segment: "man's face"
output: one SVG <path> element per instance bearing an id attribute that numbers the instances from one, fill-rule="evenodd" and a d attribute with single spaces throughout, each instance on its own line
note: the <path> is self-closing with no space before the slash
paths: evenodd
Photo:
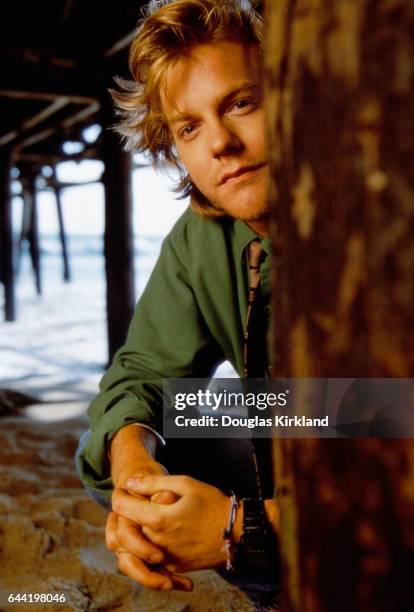
<path id="1" fill-rule="evenodd" d="M 175 142 L 178 155 L 186 167 L 193 182 L 208 200 L 225 211 L 231 216 L 256 226 L 268 218 L 268 168 L 266 156 L 265 123 L 262 95 L 262 65 L 257 46 L 227 41 L 221 41 L 213 44 L 199 45 L 178 60 L 172 68 L 167 81 L 166 92 L 162 99 L 163 109 Z"/>

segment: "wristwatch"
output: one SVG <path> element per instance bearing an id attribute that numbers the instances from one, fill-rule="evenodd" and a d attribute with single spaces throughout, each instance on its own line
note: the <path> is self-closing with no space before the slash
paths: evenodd
<path id="1" fill-rule="evenodd" d="M 264 505 L 264 500 L 260 498 L 245 498 L 243 501 L 243 532 L 240 541 L 234 548 L 234 568 L 236 572 L 248 576 L 252 580 L 256 575 L 262 579 L 267 575 L 274 575 L 278 570 L 278 552 L 276 538 L 268 520 Z"/>

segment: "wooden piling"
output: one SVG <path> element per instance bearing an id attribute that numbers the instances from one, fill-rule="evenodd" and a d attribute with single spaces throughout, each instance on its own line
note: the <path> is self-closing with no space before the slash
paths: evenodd
<path id="1" fill-rule="evenodd" d="M 16 316 L 16 311 L 14 281 L 13 235 L 12 218 L 11 190 L 10 185 L 11 181 L 10 174 L 13 154 L 12 147 L 4 146 L 0 148 L 0 230 L 1 262 L 0 266 L 1 274 L 1 280 L 4 285 L 4 293 L 5 297 L 4 306 L 4 316 L 6 321 L 10 322 L 15 320 Z"/>
<path id="2" fill-rule="evenodd" d="M 414 372 L 414 230 L 413 181 L 414 150 L 412 145 L 414 82 L 414 6 L 401 1 L 372 3 L 323 0 L 311 3 L 283 0 L 267 3 L 268 32 L 266 58 L 269 149 L 272 176 L 274 270 L 273 279 L 274 339 L 274 377 L 346 377 L 412 377 Z M 351 610 L 393 612 L 414 609 L 412 574 L 414 559 L 412 520 L 414 513 L 414 445 L 412 439 L 280 439 L 275 441 L 278 496 L 281 512 L 280 536 L 284 568 L 284 611 L 289 612 L 343 612 Z"/>
<path id="3" fill-rule="evenodd" d="M 22 182 L 22 192 L 21 196 L 23 201 L 23 207 L 21 227 L 19 240 L 17 254 L 17 259 L 15 269 L 16 276 L 19 274 L 21 265 L 21 260 L 23 253 L 23 244 L 25 241 L 29 242 L 29 236 L 31 220 L 31 198 L 27 195 L 27 190 L 23 181 Z"/>
<path id="4" fill-rule="evenodd" d="M 57 210 L 59 229 L 59 236 L 61 245 L 63 265 L 63 278 L 65 282 L 69 282 L 71 278 L 67 245 L 66 236 L 63 213 L 61 194 L 62 190 L 57 184 L 57 180 L 55 168 L 53 168 L 53 180 L 55 184 L 53 188 L 55 196 Z"/>
<path id="5" fill-rule="evenodd" d="M 104 244 L 107 293 L 108 357 L 110 361 L 118 348 L 122 345 L 125 340 L 129 323 L 132 317 L 135 305 L 134 274 L 134 252 L 132 214 L 132 154 L 122 150 L 119 138 L 111 128 L 114 122 L 112 105 L 109 99 L 104 99 L 102 103 L 102 123 L 103 127 L 102 142 L 102 159 L 105 165 L 103 180 L 105 196 L 105 233 Z"/>
<path id="6" fill-rule="evenodd" d="M 38 295 L 42 295 L 41 262 L 39 238 L 38 209 L 36 182 L 37 172 L 36 168 L 28 167 L 25 172 L 24 180 L 27 200 L 27 205 L 30 211 L 30 220 L 28 236 L 29 248 L 35 280 L 36 291 Z"/>

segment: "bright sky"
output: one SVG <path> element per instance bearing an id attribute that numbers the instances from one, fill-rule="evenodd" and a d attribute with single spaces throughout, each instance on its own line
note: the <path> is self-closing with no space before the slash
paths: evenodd
<path id="1" fill-rule="evenodd" d="M 134 207 L 133 220 L 135 233 L 141 235 L 165 236 L 176 220 L 188 205 L 188 201 L 176 200 L 175 193 L 171 192 L 174 182 L 163 173 L 156 173 L 150 166 L 133 171 L 133 187 Z M 64 220 L 68 235 L 102 235 L 104 227 L 104 205 L 103 188 L 100 183 L 64 189 L 62 195 Z M 60 164 L 57 168 L 59 180 L 75 182 L 93 180 L 100 176 L 102 169 L 102 162 L 87 160 L 80 163 L 68 162 Z M 54 195 L 51 191 L 39 192 L 39 229 L 42 234 L 58 234 L 57 216 Z M 20 230 L 22 202 L 20 197 L 14 198 L 13 215 L 16 231 Z"/>

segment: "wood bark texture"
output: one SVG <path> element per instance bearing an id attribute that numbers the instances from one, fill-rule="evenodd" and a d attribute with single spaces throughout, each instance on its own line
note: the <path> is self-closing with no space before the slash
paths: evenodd
<path id="1" fill-rule="evenodd" d="M 414 3 L 402 0 L 268 0 L 267 9 L 266 72 L 268 115 L 269 152 L 274 180 L 272 185 L 274 266 L 273 273 L 273 348 L 275 377 L 412 377 L 414 368 Z M 414 610 L 412 571 L 414 566 L 414 445 L 410 439 L 275 440 L 275 466 L 282 515 L 281 546 L 284 565 L 284 609 L 290 612 L 395 611 Z"/>

